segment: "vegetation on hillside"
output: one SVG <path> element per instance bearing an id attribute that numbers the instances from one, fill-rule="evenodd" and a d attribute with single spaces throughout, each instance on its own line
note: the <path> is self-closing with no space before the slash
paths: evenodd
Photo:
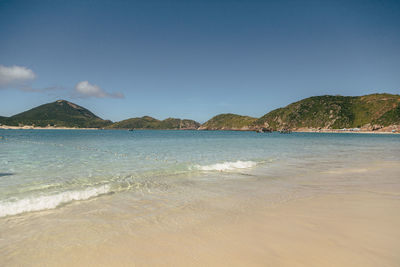
<path id="1" fill-rule="evenodd" d="M 386 112 L 379 118 L 375 120 L 374 119 L 374 124 L 383 125 L 383 126 L 396 125 L 400 125 L 400 102 L 396 107 Z"/>
<path id="2" fill-rule="evenodd" d="M 184 119 L 170 118 L 163 120 L 158 120 L 154 118 L 147 116 L 137 118 L 133 118 L 117 122 L 106 128 L 115 129 L 197 129 L 200 125 L 198 122 L 191 120 Z"/>
<path id="3" fill-rule="evenodd" d="M 0 124 L 5 124 L 5 123 L 8 118 L 3 116 L 0 116 Z"/>
<path id="4" fill-rule="evenodd" d="M 395 108 L 400 104 L 400 95 L 380 94 L 374 94 L 360 97 L 336 96 L 330 96 L 330 95 L 310 97 L 281 108 L 272 111 L 263 116 L 254 123 L 255 126 L 262 126 L 277 130 L 284 128 L 296 129 L 297 128 L 320 128 L 333 129 L 362 127 L 368 124 L 378 124 L 382 126 L 387 126 L 399 121 L 399 115 Z"/>
<path id="5" fill-rule="evenodd" d="M 203 124 L 200 129 L 205 130 L 237 130 L 247 128 L 254 123 L 257 119 L 252 117 L 247 116 L 243 116 L 235 114 L 228 113 L 226 114 L 222 114 L 215 116 Z"/>
<path id="6" fill-rule="evenodd" d="M 59 100 L 55 102 L 42 105 L 10 117 L 0 117 L 0 124 L 14 126 L 43 126 L 90 128 L 129 129 L 189 129 L 212 130 L 256 130 L 262 128 L 273 130 L 306 128 L 325 129 L 358 128 L 365 127 L 371 129 L 377 129 L 392 125 L 400 125 L 400 95 L 384 94 L 372 94 L 358 97 L 335 95 L 337 96 L 328 95 L 311 97 L 292 103 L 285 107 L 276 109 L 266 114 L 259 119 L 230 113 L 217 115 L 201 125 L 197 121 L 172 118 L 160 120 L 147 116 L 139 118 L 133 118 L 113 123 L 108 120 L 103 120 L 85 108 L 64 100 Z"/>
<path id="7" fill-rule="evenodd" d="M 58 100 L 58 101 L 42 105 L 7 118 L 2 119 L 2 124 L 13 126 L 19 126 L 28 125 L 44 127 L 47 126 L 68 127 L 89 128 L 97 128 L 104 127 L 111 124 L 111 121 L 102 119 L 86 109 L 73 103 L 63 100 Z"/>

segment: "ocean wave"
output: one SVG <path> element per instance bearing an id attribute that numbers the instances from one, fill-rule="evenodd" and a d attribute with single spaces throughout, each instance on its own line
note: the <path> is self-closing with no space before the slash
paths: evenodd
<path id="1" fill-rule="evenodd" d="M 255 167 L 257 164 L 257 162 L 251 161 L 238 161 L 234 162 L 227 162 L 219 163 L 208 165 L 195 165 L 195 169 L 205 171 L 232 171 L 240 169 L 245 169 Z"/>
<path id="2" fill-rule="evenodd" d="M 53 209 L 62 204 L 70 202 L 76 200 L 85 200 L 97 196 L 108 193 L 110 191 L 110 187 L 107 184 L 102 186 L 93 188 L 88 188 L 84 190 L 80 191 L 68 191 L 53 195 L 45 196 L 34 197 L 22 199 L 14 202 L 0 202 L 0 217 L 15 215 L 26 212 L 37 211 L 44 210 Z"/>

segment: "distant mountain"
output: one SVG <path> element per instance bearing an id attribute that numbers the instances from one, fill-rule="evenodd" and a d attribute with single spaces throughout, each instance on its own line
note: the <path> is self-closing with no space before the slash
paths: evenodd
<path id="1" fill-rule="evenodd" d="M 57 100 L 57 101 L 39 106 L 29 110 L 10 117 L 4 117 L 0 118 L 0 123 L 12 126 L 27 125 L 39 126 L 43 127 L 48 126 L 90 128 L 100 128 L 112 124 L 112 121 L 102 119 L 86 109 L 73 103 L 63 100 Z"/>
<path id="2" fill-rule="evenodd" d="M 252 126 L 257 119 L 252 117 L 239 115 L 235 114 L 228 113 L 226 114 L 222 114 L 215 116 L 203 124 L 199 129 L 200 130 L 249 130 L 254 126 Z"/>
<path id="3" fill-rule="evenodd" d="M 302 128 L 340 129 L 343 128 L 363 128 L 371 130 L 392 125 L 400 124 L 400 96 L 389 94 L 372 94 L 370 95 L 352 97 L 348 96 L 333 96 L 329 95 L 310 97 L 291 104 L 285 107 L 274 110 L 263 116 L 254 123 L 255 126 L 270 128 L 274 130 L 285 128 L 296 130 Z"/>
<path id="4" fill-rule="evenodd" d="M 7 119 L 8 119 L 8 117 L 0 116 L 0 124 L 5 124 Z"/>
<path id="5" fill-rule="evenodd" d="M 147 116 L 137 118 L 132 118 L 125 120 L 117 122 L 107 127 L 111 129 L 177 129 L 198 129 L 201 123 L 192 120 L 184 119 L 170 118 L 163 120 L 158 120 L 154 118 Z"/>
<path id="6" fill-rule="evenodd" d="M 394 125 L 400 125 L 400 95 L 384 94 L 373 94 L 362 96 L 337 96 L 328 95 L 311 97 L 292 103 L 285 107 L 274 110 L 257 119 L 251 117 L 234 114 L 221 114 L 212 118 L 201 126 L 198 130 L 257 130 L 262 128 L 266 129 L 275 130 L 289 129 L 293 130 L 312 129 L 331 129 L 354 128 L 362 128 L 365 130 L 375 130 Z"/>
<path id="7" fill-rule="evenodd" d="M 358 128 L 365 130 L 378 130 L 389 131 L 393 129 L 400 129 L 400 95 L 386 94 L 372 94 L 363 96 L 350 96 L 328 95 L 311 97 L 292 103 L 285 107 L 276 109 L 257 119 L 252 117 L 228 113 L 215 116 L 202 125 L 192 120 L 172 118 L 160 120 L 147 116 L 129 119 L 113 123 L 111 121 L 102 119 L 86 109 L 73 103 L 63 100 L 45 104 L 10 117 L 0 117 L 0 124 L 12 126 L 42 126 L 89 128 L 128 129 L 188 129 L 211 130 L 257 130 L 263 128 L 274 130 L 288 129 L 293 130 L 304 130 Z"/>

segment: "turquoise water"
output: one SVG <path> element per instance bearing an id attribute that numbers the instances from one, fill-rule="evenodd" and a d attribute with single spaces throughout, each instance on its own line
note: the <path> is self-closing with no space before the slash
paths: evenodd
<path id="1" fill-rule="evenodd" d="M 0 130 L 0 217 L 9 216 L 23 213 L 56 208 L 74 201 L 81 201 L 106 194 L 134 191 L 150 185 L 154 187 L 168 185 L 168 180 L 175 180 L 208 176 L 217 179 L 227 174 L 244 175 L 252 174 L 268 178 L 284 172 L 288 173 L 303 170 L 350 166 L 358 162 L 395 161 L 400 160 L 400 135 L 350 134 L 329 134 L 325 133 L 261 134 L 253 132 L 211 131 L 161 131 L 141 130 L 133 131 L 111 130 Z"/>

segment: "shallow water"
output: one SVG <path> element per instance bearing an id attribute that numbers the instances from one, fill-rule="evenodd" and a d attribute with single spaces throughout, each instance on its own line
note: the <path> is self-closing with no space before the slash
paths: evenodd
<path id="1" fill-rule="evenodd" d="M 214 179 L 225 179 L 227 173 L 259 175 L 264 177 L 268 176 L 297 174 L 311 170 L 318 170 L 338 168 L 365 162 L 398 160 L 400 156 L 400 135 L 294 133 L 286 135 L 276 133 L 262 134 L 251 132 L 209 131 L 159 131 L 143 130 L 131 131 L 109 130 L 98 131 L 88 130 L 0 130 L 0 213 L 0 217 L 56 208 L 74 201 L 84 200 L 110 193 L 137 192 L 144 195 L 164 190 L 174 184 L 185 183 L 188 178 L 210 176 Z"/>
<path id="2" fill-rule="evenodd" d="M 400 184 L 398 174 L 400 159 L 400 135 L 302 133 L 284 134 L 260 134 L 251 132 L 191 131 L 133 131 L 39 130 L 0 130 L 0 241 L 0 262 L 7 265 L 81 265 L 129 265 L 133 263 L 140 265 L 168 265 L 161 259 L 170 258 L 171 253 L 179 253 L 178 258 L 172 258 L 169 266 L 197 263 L 196 257 L 189 248 L 212 255 L 205 236 L 199 237 L 198 229 L 222 241 L 216 244 L 216 250 L 236 243 L 226 242 L 230 237 L 216 231 L 213 226 L 220 224 L 230 226 L 238 222 L 236 231 L 257 236 L 258 230 L 242 229 L 243 217 L 255 222 L 264 216 L 263 209 L 298 199 L 307 199 L 329 194 L 367 193 L 399 200 Z M 257 247 L 243 254 L 250 259 Z M 260 246 L 268 243 L 268 238 L 262 237 Z M 240 249 L 245 249 L 250 245 L 244 241 Z M 185 263 L 179 261 L 186 256 L 190 260 Z M 247 257 L 243 264 L 249 265 Z M 212 261 L 212 265 L 222 265 Z"/>

